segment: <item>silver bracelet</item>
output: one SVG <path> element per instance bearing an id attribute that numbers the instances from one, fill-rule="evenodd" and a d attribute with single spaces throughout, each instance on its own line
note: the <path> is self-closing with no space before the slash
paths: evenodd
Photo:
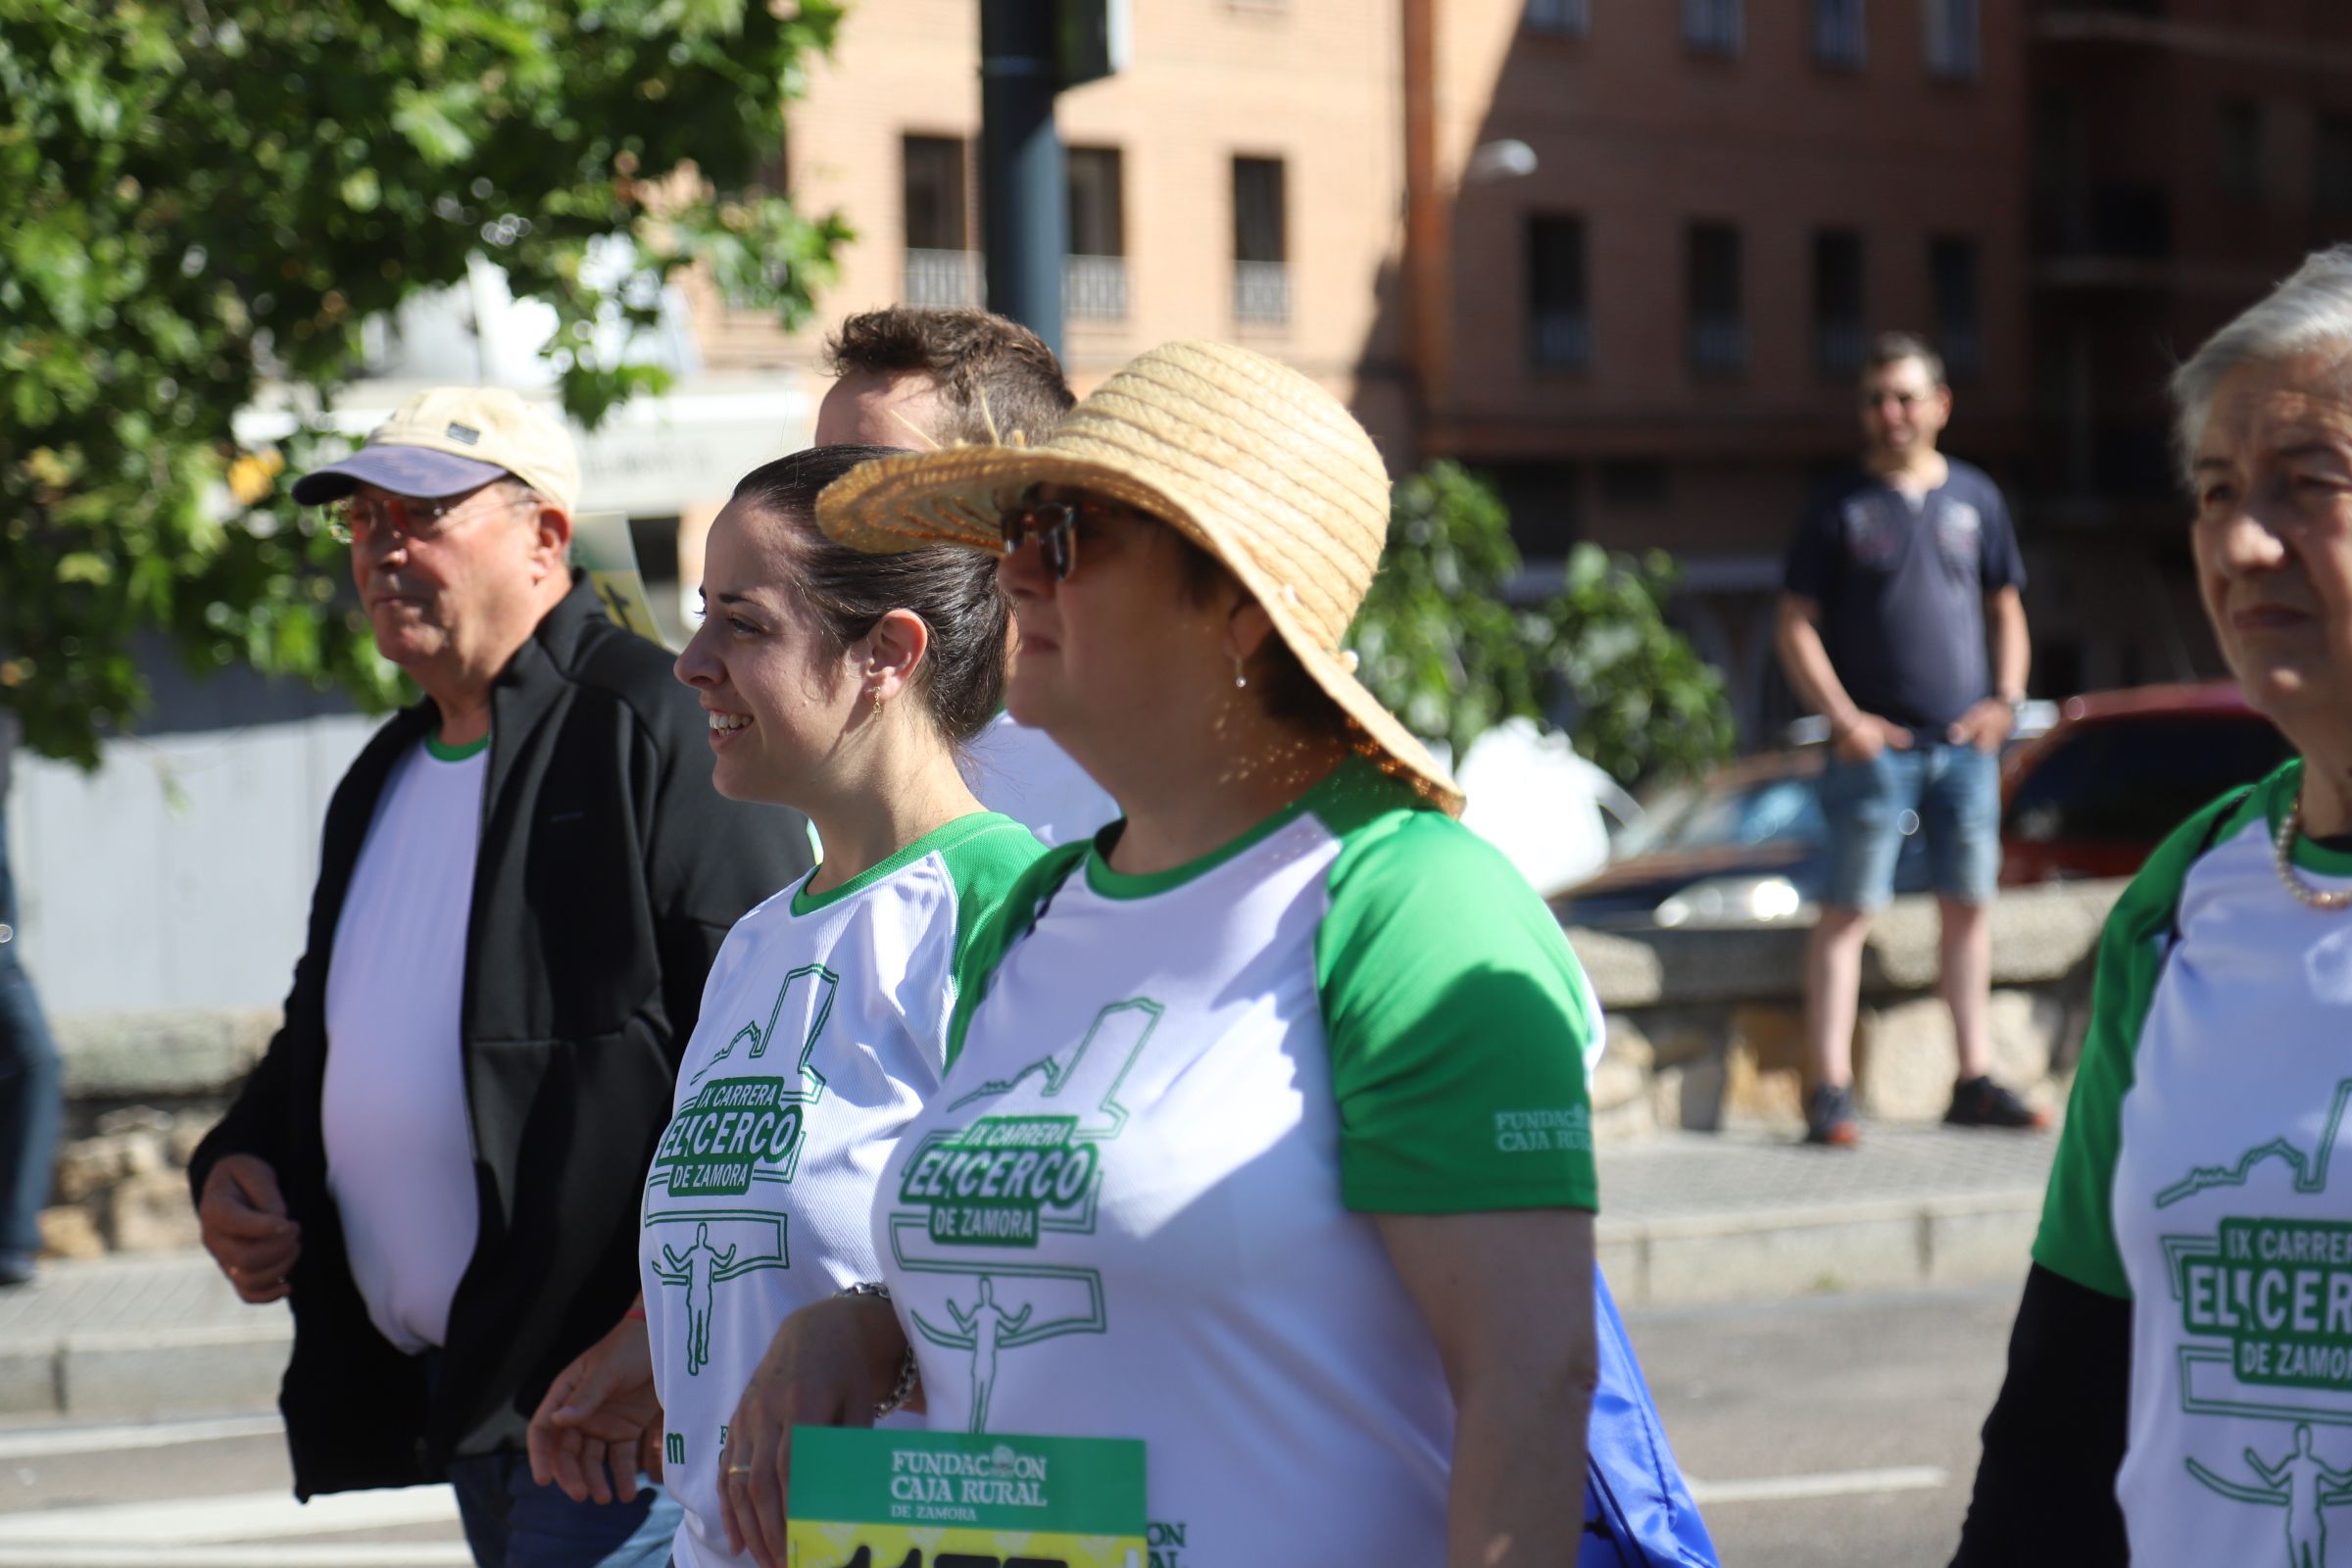
<path id="1" fill-rule="evenodd" d="M 919 1383 L 919 1367 L 910 1343 L 904 1354 L 898 1377 L 890 1394 L 874 1405 L 874 1419 L 879 1420 L 894 1413 L 906 1405 Z M 884 1283 L 859 1281 L 844 1287 L 838 1294 L 847 1297 L 871 1297 L 888 1301 L 892 1294 Z"/>

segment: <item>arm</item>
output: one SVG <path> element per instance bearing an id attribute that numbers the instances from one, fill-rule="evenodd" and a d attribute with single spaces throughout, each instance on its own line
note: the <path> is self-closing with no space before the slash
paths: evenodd
<path id="1" fill-rule="evenodd" d="M 2009 1348 L 2008 1370 L 2000 1395 L 1984 1426 L 1983 1455 L 1953 1568 L 2029 1568 L 2033 1565 L 2125 1565 L 2128 1555 L 2122 1513 L 2113 1489 L 2126 1445 L 2130 1370 L 2131 1303 L 2089 1289 L 2036 1263 L 2029 1276 Z"/>
<path id="2" fill-rule="evenodd" d="M 1436 1340 L 1458 1415 L 1448 1501 L 1447 1568 L 1574 1562 L 1579 1544 L 1587 1420 L 1598 1370 L 1593 1333 L 1593 1227 L 1590 1212 L 1559 1208 L 1427 1215 L 1379 1214 L 1374 1217 L 1388 1253 Z"/>
<path id="3" fill-rule="evenodd" d="M 2284 1479 L 2283 1468 L 2275 1471 L 2261 1460 L 2252 1447 L 2248 1446 L 2242 1452 L 2250 1469 L 2268 1486 L 2276 1488 L 2281 1485 Z M 2328 1473 L 2323 1466 L 2322 1475 L 2325 1481 Z"/>
<path id="4" fill-rule="evenodd" d="M 2020 590 L 2013 585 L 1997 589 L 1987 600 L 1987 618 L 1990 631 L 1995 695 L 2005 702 L 2022 699 L 2027 691 L 2031 653 L 2030 637 Z"/>
<path id="5" fill-rule="evenodd" d="M 647 1321 L 634 1311 L 558 1375 L 529 1422 L 525 1441 L 533 1479 L 541 1486 L 556 1485 L 575 1501 L 630 1503 L 636 1497 L 639 1471 L 658 1474 L 663 1414 L 657 1396 Z"/>
<path id="6" fill-rule="evenodd" d="M 1866 760 L 1887 745 L 1905 750 L 1911 742 L 1907 731 L 1858 708 L 1832 665 L 1819 630 L 1820 603 L 1792 592 L 1784 592 L 1777 604 L 1774 645 L 1790 685 L 1802 702 L 1828 719 L 1837 752 L 1849 760 Z"/>
<path id="7" fill-rule="evenodd" d="M 1976 704 L 1951 726 L 1948 737 L 1955 743 L 1972 744 L 1987 752 L 1997 752 L 2015 730 L 2015 703 L 2024 698 L 2030 662 L 2030 640 L 2020 592 L 2014 585 L 2001 587 L 1984 598 L 1994 694 Z"/>
<path id="8" fill-rule="evenodd" d="M 791 1430 L 795 1425 L 870 1427 L 876 1406 L 894 1391 L 909 1345 L 889 1300 L 873 1295 L 841 1295 L 808 1304 L 785 1319 L 749 1381 L 729 1426 L 720 1458 L 720 1497 L 730 1552 L 749 1553 L 761 1568 L 785 1568 Z"/>

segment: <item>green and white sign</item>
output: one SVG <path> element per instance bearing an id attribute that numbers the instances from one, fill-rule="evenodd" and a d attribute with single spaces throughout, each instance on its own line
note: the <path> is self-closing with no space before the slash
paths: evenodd
<path id="1" fill-rule="evenodd" d="M 1146 1568 L 1145 1447 L 1136 1441 L 801 1427 L 793 1430 L 788 1556 L 789 1568 L 849 1568 L 853 1564 L 914 1568 L 952 1558 L 960 1568 L 1002 1564 L 1032 1568 Z"/>

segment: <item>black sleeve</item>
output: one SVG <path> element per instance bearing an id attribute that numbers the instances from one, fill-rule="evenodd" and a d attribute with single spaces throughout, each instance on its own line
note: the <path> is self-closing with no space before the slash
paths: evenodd
<path id="1" fill-rule="evenodd" d="M 284 1190 L 287 1160 L 284 1139 L 288 1121 L 293 1032 L 296 1021 L 323 1014 L 324 970 L 327 955 L 314 946 L 297 959 L 292 984 L 284 1004 L 281 1022 L 258 1063 L 251 1070 L 220 1122 L 206 1134 L 189 1159 L 188 1172 L 192 1200 L 200 1203 L 207 1178 L 220 1158 L 231 1153 L 252 1154 L 269 1164 Z M 318 890 L 315 886 L 311 929 L 317 933 Z"/>
<path id="2" fill-rule="evenodd" d="M 2038 1564 L 2088 1568 L 2129 1563 L 2124 1522 L 2113 1489 L 2126 1445 L 2132 1306 L 2035 1264 L 2031 1270 L 2011 1338 L 2005 1382 L 1983 1431 L 1983 1454 L 1953 1568 L 2032 1568 Z"/>

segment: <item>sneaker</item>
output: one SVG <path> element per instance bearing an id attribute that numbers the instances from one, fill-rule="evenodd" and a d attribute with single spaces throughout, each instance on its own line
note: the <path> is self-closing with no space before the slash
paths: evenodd
<path id="1" fill-rule="evenodd" d="M 14 1251 L 0 1251 L 0 1288 L 11 1288 L 31 1283 L 37 1276 L 36 1262 L 32 1254 Z"/>
<path id="2" fill-rule="evenodd" d="M 1859 1142 L 1859 1128 L 1853 1105 L 1850 1086 L 1823 1085 L 1815 1089 L 1808 1099 L 1806 1144 L 1832 1147 L 1853 1147 Z"/>
<path id="3" fill-rule="evenodd" d="M 2015 1093 L 1984 1075 L 1956 1083 L 1951 1105 L 1943 1119 L 1946 1125 L 2037 1130 L 2050 1126 L 2050 1113 L 2026 1104 Z"/>

